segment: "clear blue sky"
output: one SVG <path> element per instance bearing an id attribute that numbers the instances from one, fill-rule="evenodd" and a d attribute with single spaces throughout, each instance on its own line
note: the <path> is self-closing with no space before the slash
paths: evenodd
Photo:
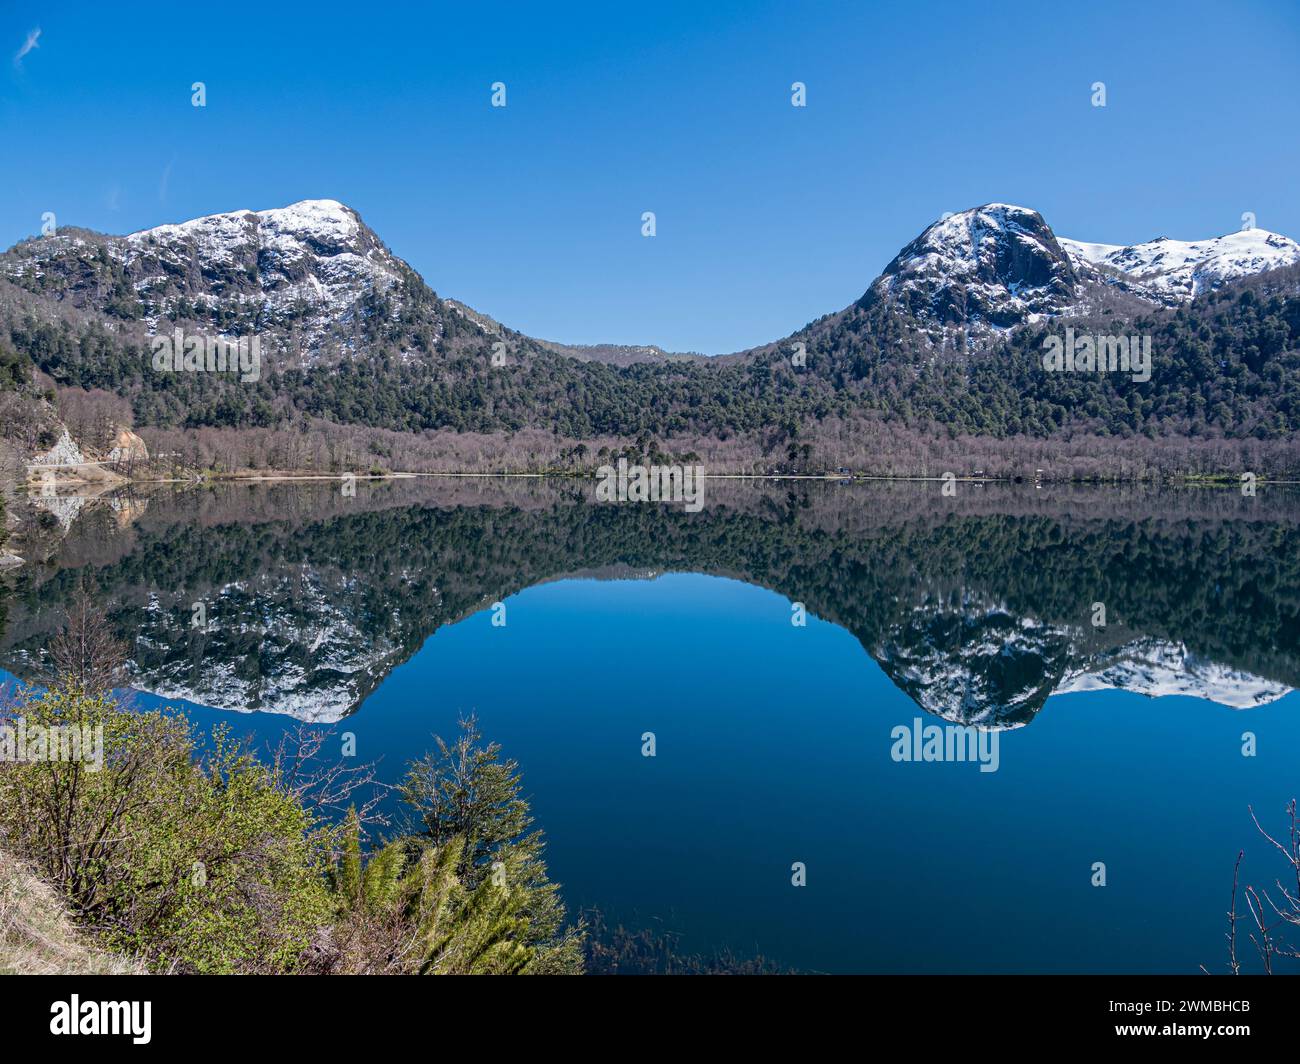
<path id="1" fill-rule="evenodd" d="M 1234 231 L 1248 210 L 1262 227 L 1300 238 L 1300 2 L 878 4 L 740 3 L 572 4 L 53 4 L 16 1 L 0 8 L 4 71 L 0 72 L 0 244 L 38 232 L 42 213 L 114 234 L 219 211 L 276 207 L 303 198 L 336 198 L 350 205 L 435 288 L 532 335 L 573 342 L 655 343 L 672 350 L 728 351 L 771 340 L 856 299 L 901 246 L 942 213 L 996 200 L 1032 206 L 1063 236 L 1125 244 L 1164 235 L 1188 239 Z M 490 108 L 490 84 L 507 83 L 508 107 Z M 657 212 L 658 236 L 640 236 L 642 211 Z M 790 84 L 807 83 L 808 107 L 790 106 Z M 208 107 L 192 108 L 190 84 L 207 83 Z M 1091 84 L 1106 82 L 1108 107 L 1090 106 Z M 15 59 L 38 26 L 36 47 Z"/>

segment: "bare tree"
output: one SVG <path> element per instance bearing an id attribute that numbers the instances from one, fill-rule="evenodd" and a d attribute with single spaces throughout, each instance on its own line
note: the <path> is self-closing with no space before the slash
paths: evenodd
<path id="1" fill-rule="evenodd" d="M 387 826 L 389 822 L 381 807 L 385 794 L 393 788 L 378 782 L 375 763 L 368 762 L 351 765 L 342 760 L 332 761 L 321 755 L 324 744 L 333 734 L 333 729 L 301 725 L 283 735 L 272 753 L 272 772 L 282 790 L 295 796 L 301 804 L 318 811 L 324 818 L 352 810 L 361 828 Z"/>
<path id="2" fill-rule="evenodd" d="M 1239 871 L 1244 851 L 1239 852 L 1234 868 L 1232 896 L 1228 914 L 1229 930 L 1227 934 L 1230 972 L 1240 975 L 1241 967 L 1237 954 L 1237 923 L 1248 915 L 1251 927 L 1249 938 L 1259 956 L 1265 974 L 1275 974 L 1275 964 L 1282 959 L 1300 959 L 1300 818 L 1297 811 L 1297 801 L 1293 798 L 1288 805 L 1289 831 L 1285 841 L 1277 840 L 1261 826 L 1251 807 L 1250 814 L 1260 835 L 1280 853 L 1288 867 L 1284 875 L 1274 879 L 1272 887 L 1258 888 L 1252 885 L 1239 888 Z M 1247 914 L 1238 913 L 1238 893 L 1245 897 Z"/>
<path id="3" fill-rule="evenodd" d="M 130 401 L 101 389 L 86 390 L 78 387 L 65 387 L 57 390 L 56 406 L 60 417 L 74 439 L 84 448 L 104 453 L 114 445 L 118 432 L 132 427 L 133 421 Z"/>
<path id="4" fill-rule="evenodd" d="M 128 653 L 126 645 L 116 636 L 104 612 L 96 606 L 87 587 L 83 584 L 77 591 L 67 612 L 67 622 L 63 630 L 51 640 L 49 650 L 52 669 L 51 684 L 59 686 L 74 686 L 85 694 L 98 695 L 122 685 Z"/>

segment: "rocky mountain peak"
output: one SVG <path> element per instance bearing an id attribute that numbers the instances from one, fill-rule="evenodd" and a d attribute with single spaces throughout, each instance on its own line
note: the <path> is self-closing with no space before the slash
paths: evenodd
<path id="1" fill-rule="evenodd" d="M 133 233 L 125 238 L 126 246 L 137 255 L 146 254 L 151 248 L 187 245 L 204 251 L 209 262 L 220 263 L 249 250 L 275 255 L 299 256 L 308 251 L 323 256 L 346 254 L 366 255 L 382 247 L 371 231 L 362 223 L 358 214 L 337 200 L 302 200 L 283 208 L 259 211 L 242 210 L 205 216 L 176 224 L 166 224 Z"/>
<path id="2" fill-rule="evenodd" d="M 1059 313 L 1074 301 L 1079 280 L 1072 261 L 1038 212 L 1014 205 L 993 203 L 941 217 L 901 251 L 868 290 L 866 302 L 890 301 L 917 319 L 939 325 L 1009 328 L 1039 316 Z"/>
<path id="3" fill-rule="evenodd" d="M 293 333 L 294 345 L 307 362 L 338 324 L 351 321 L 415 273 L 390 253 L 354 210 L 335 200 L 304 200 L 279 209 L 223 213 L 136 232 L 123 239 L 119 254 L 140 298 L 156 316 L 172 318 L 178 309 L 219 310 L 250 317 L 261 332 Z"/>
<path id="4" fill-rule="evenodd" d="M 315 365 L 335 353 L 361 350 L 378 335 L 397 336 L 411 354 L 418 347 L 426 351 L 436 343 L 443 326 L 442 305 L 414 271 L 389 251 L 353 209 L 334 199 L 313 199 L 266 211 L 236 210 L 153 227 L 120 237 L 83 233 L 27 241 L 4 256 L 0 270 L 22 286 L 89 311 L 142 322 L 149 333 L 179 325 L 230 336 L 260 335 L 265 352 L 283 355 L 280 365 Z"/>

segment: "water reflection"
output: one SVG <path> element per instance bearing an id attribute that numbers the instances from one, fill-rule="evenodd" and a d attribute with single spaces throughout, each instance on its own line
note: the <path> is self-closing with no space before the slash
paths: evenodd
<path id="1" fill-rule="evenodd" d="M 721 575 L 768 588 L 852 633 L 898 687 L 928 713 L 955 722 L 996 729 L 1028 724 L 1052 693 L 1114 687 L 1149 695 L 1189 694 L 1240 710 L 1276 700 L 1300 682 L 1300 499 L 1279 489 L 1248 500 L 1226 491 L 964 487 L 957 498 L 943 498 L 934 484 L 712 483 L 703 512 L 653 504 L 596 504 L 590 482 L 421 479 L 360 485 L 352 498 L 332 484 L 225 485 L 200 489 L 123 493 L 99 499 L 32 500 L 26 536 L 45 558 L 8 576 L 8 623 L 0 644 L 0 667 L 34 678 L 74 589 L 88 579 L 132 653 L 133 682 L 143 690 L 224 709 L 269 711 L 329 722 L 355 712 L 381 681 L 437 630 L 530 586 L 568 576 L 647 579 L 672 570 Z"/>

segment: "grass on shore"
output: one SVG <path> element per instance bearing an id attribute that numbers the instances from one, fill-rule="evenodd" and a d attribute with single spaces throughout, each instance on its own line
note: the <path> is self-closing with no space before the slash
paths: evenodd
<path id="1" fill-rule="evenodd" d="M 63 902 L 55 891 L 8 854 L 0 850 L 0 975 L 104 974 L 109 975 L 145 974 L 144 966 L 131 959 L 105 952 L 87 944 L 71 920 Z"/>

